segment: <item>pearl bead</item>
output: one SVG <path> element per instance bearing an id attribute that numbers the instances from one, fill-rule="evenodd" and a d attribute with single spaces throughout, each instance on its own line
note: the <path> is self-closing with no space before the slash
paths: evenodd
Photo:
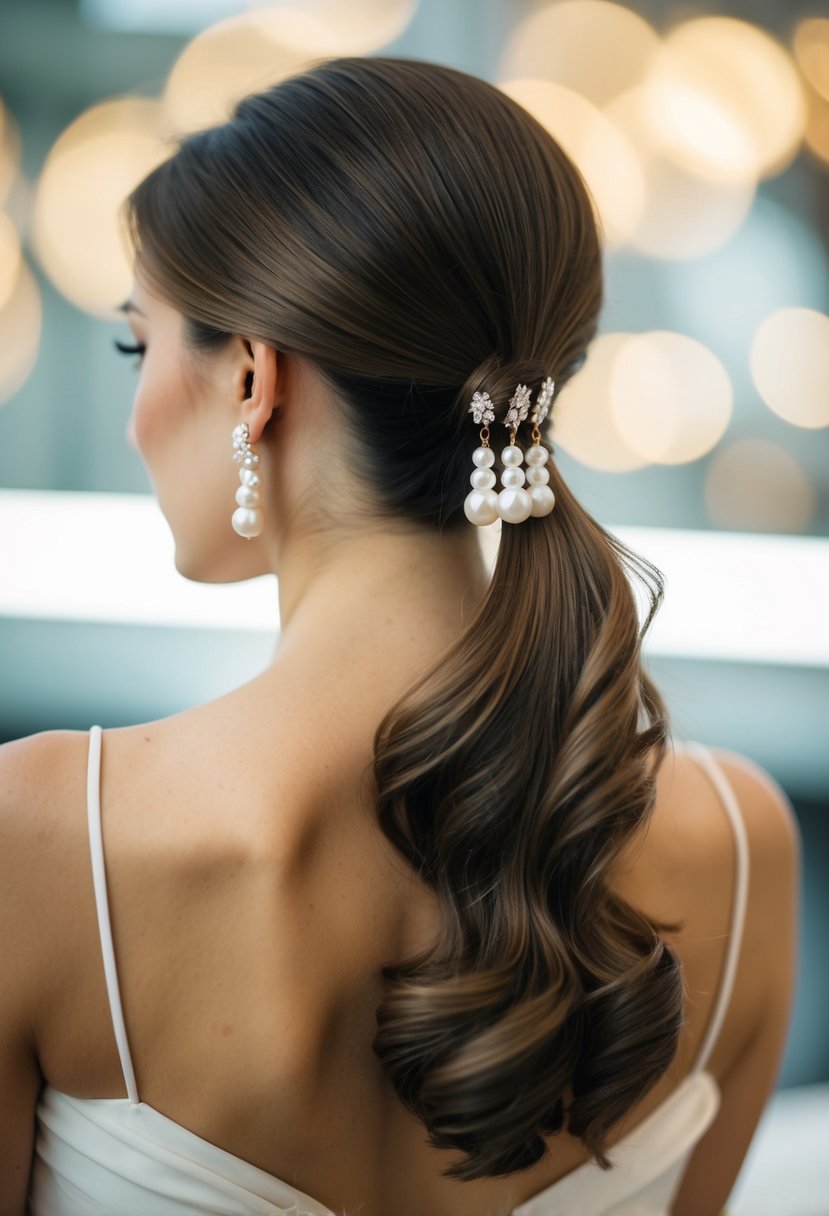
<path id="1" fill-rule="evenodd" d="M 533 485 L 529 492 L 532 504 L 531 509 L 531 514 L 535 517 L 541 517 L 550 513 L 555 505 L 555 497 L 551 488 L 546 485 Z"/>
<path id="2" fill-rule="evenodd" d="M 480 446 L 474 450 L 472 457 L 473 463 L 480 468 L 491 468 L 495 460 L 495 455 L 493 450 L 488 447 Z"/>
<path id="3" fill-rule="evenodd" d="M 508 467 L 503 470 L 501 477 L 501 481 L 504 488 L 517 488 L 523 486 L 525 481 L 525 474 L 523 468 Z"/>
<path id="4" fill-rule="evenodd" d="M 547 450 L 541 445 L 535 446 L 535 445 L 527 449 L 525 456 L 526 462 L 528 466 L 541 466 L 546 464 L 549 454 Z"/>
<path id="5" fill-rule="evenodd" d="M 239 473 L 240 480 L 243 484 L 254 488 L 260 486 L 261 482 L 261 478 L 259 474 L 252 469 L 248 468 L 242 468 Z"/>
<path id="6" fill-rule="evenodd" d="M 259 507 L 261 501 L 259 492 L 255 489 L 246 485 L 240 485 L 237 489 L 235 495 L 236 502 L 240 507 L 249 508 Z"/>
<path id="7" fill-rule="evenodd" d="M 523 454 L 520 448 L 515 445 L 509 445 L 502 450 L 501 457 L 502 462 L 505 467 L 516 466 L 520 466 L 523 460 Z"/>
<path id="8" fill-rule="evenodd" d="M 263 525 L 263 515 L 261 510 L 239 507 L 233 513 L 231 522 L 234 529 L 240 536 L 247 538 L 253 538 L 261 532 Z"/>
<path id="9" fill-rule="evenodd" d="M 496 483 L 496 474 L 489 468 L 477 467 L 470 476 L 470 484 L 477 489 L 492 489 Z"/>
<path id="10" fill-rule="evenodd" d="M 464 511 L 467 519 L 472 523 L 478 526 L 486 526 L 496 521 L 499 515 L 498 504 L 498 497 L 492 489 L 473 489 L 466 497 L 464 504 Z"/>
<path id="11" fill-rule="evenodd" d="M 258 466 L 260 460 L 259 455 L 253 452 L 247 452 L 243 458 L 243 464 L 248 468 L 253 468 Z"/>
<path id="12" fill-rule="evenodd" d="M 527 483 L 530 485 L 545 485 L 549 482 L 550 476 L 548 469 L 542 466 L 535 465 L 528 468 L 527 473 Z"/>
<path id="13" fill-rule="evenodd" d="M 498 494 L 498 514 L 503 521 L 511 523 L 521 523 L 530 516 L 532 509 L 532 501 L 529 493 L 524 488 L 505 488 Z"/>

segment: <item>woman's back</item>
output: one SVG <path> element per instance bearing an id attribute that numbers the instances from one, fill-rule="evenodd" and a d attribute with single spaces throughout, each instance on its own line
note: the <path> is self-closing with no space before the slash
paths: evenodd
<path id="1" fill-rule="evenodd" d="M 313 664 L 294 658 L 221 700 L 157 723 L 103 732 L 100 801 L 113 936 L 126 1028 L 140 1100 L 182 1127 L 338 1212 L 360 1211 L 361 1216 L 486 1216 L 508 1212 L 589 1160 L 583 1143 L 565 1134 L 549 1138 L 550 1156 L 522 1173 L 461 1183 L 440 1175 L 457 1154 L 429 1147 L 423 1127 L 404 1110 L 371 1048 L 383 986 L 380 969 L 433 940 L 441 919 L 435 897 L 382 835 L 365 792 L 372 728 L 414 661 L 392 648 L 354 655 L 354 666 L 326 682 L 324 655 Z M 685 930 L 671 938 L 686 975 L 686 1023 L 673 1066 L 619 1126 L 616 1141 L 674 1094 L 697 1060 L 721 983 L 735 900 L 735 834 L 720 796 L 696 759 L 670 752 L 658 775 L 656 803 L 647 837 L 625 852 L 614 874 L 617 891 L 651 917 L 685 920 Z M 36 877 L 48 989 L 37 1048 L 48 1086 L 79 1098 L 121 1099 L 126 1095 L 106 995 L 90 870 L 86 814 L 88 736 L 63 731 L 52 737 L 59 804 L 43 811 L 59 844 Z M 791 829 L 781 803 L 746 762 L 719 757 L 741 807 L 747 831 L 751 872 L 743 937 L 733 991 L 706 1067 L 723 1086 L 747 1040 L 771 1016 L 784 1034 L 789 923 L 779 913 L 790 897 L 773 864 L 773 851 Z M 721 1152 L 720 1168 L 733 1179 L 765 1099 L 761 1092 L 740 1113 L 744 1146 Z M 772 1086 L 781 1043 L 772 1042 L 752 1065 L 768 1091 Z M 675 1212 L 703 1216 L 712 1208 L 684 1196 Z M 721 1114 L 705 1144 L 724 1143 Z M 360 672 L 366 677 L 360 699 L 354 695 Z M 780 1014 L 768 1003 L 775 988 Z"/>

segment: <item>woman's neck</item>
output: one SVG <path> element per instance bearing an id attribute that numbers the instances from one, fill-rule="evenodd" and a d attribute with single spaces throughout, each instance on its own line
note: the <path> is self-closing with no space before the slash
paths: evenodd
<path id="1" fill-rule="evenodd" d="M 460 634 L 473 616 L 487 589 L 490 575 L 475 530 L 442 535 L 422 528 L 386 527 L 364 529 L 332 545 L 301 543 L 283 546 L 277 571 L 281 626 L 277 657 L 290 647 L 337 636 L 354 641 L 388 631 L 390 626 L 422 623 L 426 630 L 444 626 Z"/>

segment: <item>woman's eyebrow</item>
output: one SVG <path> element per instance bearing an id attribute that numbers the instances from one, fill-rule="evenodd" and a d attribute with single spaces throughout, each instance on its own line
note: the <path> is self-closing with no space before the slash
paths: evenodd
<path id="1" fill-rule="evenodd" d="M 145 315 L 132 300 L 128 299 L 117 307 L 117 310 L 126 314 L 134 312 L 143 317 L 147 316 Z"/>

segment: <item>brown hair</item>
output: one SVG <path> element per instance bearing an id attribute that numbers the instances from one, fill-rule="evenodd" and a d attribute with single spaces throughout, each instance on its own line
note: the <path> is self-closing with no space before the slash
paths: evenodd
<path id="1" fill-rule="evenodd" d="M 462 1179 L 511 1173 L 534 1164 L 546 1150 L 542 1136 L 567 1128 L 608 1168 L 607 1133 L 662 1075 L 675 1055 L 683 1014 L 680 962 L 658 934 L 678 927 L 649 921 L 610 891 L 609 869 L 634 834 L 644 831 L 655 799 L 655 769 L 664 755 L 669 727 L 666 707 L 643 667 L 640 645 L 664 594 L 661 573 L 603 529 L 570 492 L 551 458 L 554 513 L 503 528 L 493 578 L 478 612 L 450 651 L 383 717 L 374 739 L 378 818 L 385 834 L 439 895 L 444 915 L 440 940 L 424 954 L 387 967 L 374 1048 L 403 1102 L 423 1121 L 434 1146 L 462 1150 L 466 1157 L 444 1173 Z M 560 389 L 585 357 L 602 301 L 601 248 L 592 202 L 577 170 L 548 132 L 517 103 L 483 80 L 434 63 L 381 57 L 330 59 L 238 104 L 228 124 L 190 135 L 130 195 L 128 212 L 137 256 L 154 286 L 187 317 L 189 343 L 208 350 L 238 333 L 305 356 L 331 387 L 353 434 L 360 475 L 385 510 L 438 529 L 471 528 L 462 511 L 477 434 L 467 408 L 476 389 L 490 392 L 500 420 L 518 381 L 537 391 L 548 374 Z M 629 574 L 644 586 L 651 607 L 641 627 Z"/>

